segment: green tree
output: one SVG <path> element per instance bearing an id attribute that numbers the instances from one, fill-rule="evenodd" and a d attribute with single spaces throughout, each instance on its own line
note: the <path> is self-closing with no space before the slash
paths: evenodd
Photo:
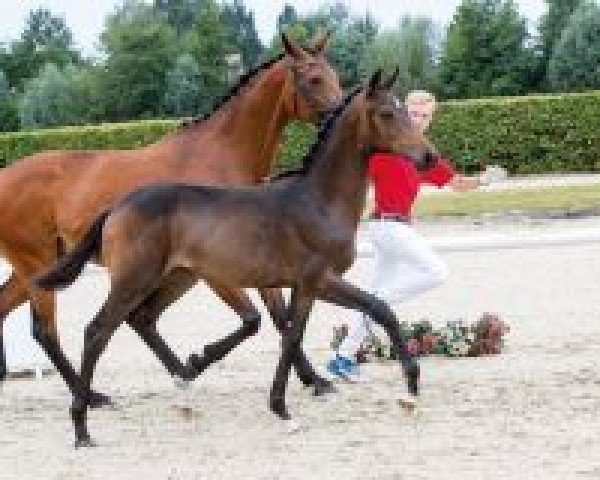
<path id="1" fill-rule="evenodd" d="M 7 79 L 3 71 L 0 70 L 0 132 L 17 130 L 19 126 L 18 112 L 17 109 L 16 100 L 12 92 Z"/>
<path id="2" fill-rule="evenodd" d="M 535 62 L 533 49 L 527 46 L 529 38 L 525 20 L 520 16 L 513 0 L 463 0 L 450 25 L 443 45 L 440 63 L 440 79 L 443 92 L 450 97 L 478 97 L 492 95 L 512 95 L 525 93 L 532 87 Z"/>
<path id="3" fill-rule="evenodd" d="M 136 118 L 158 116 L 160 112 L 166 86 L 166 74 L 173 66 L 177 43 L 175 33 L 164 17 L 158 14 L 152 6 L 132 2 L 108 18 L 106 28 L 100 37 L 106 56 L 106 60 L 100 81 L 103 99 L 103 107 L 107 118 L 111 120 L 122 120 Z"/>
<path id="4" fill-rule="evenodd" d="M 339 23 L 334 31 L 331 46 L 329 50 L 328 55 L 339 74 L 341 83 L 345 87 L 349 87 L 355 85 L 363 79 L 369 70 L 368 59 L 369 61 L 369 52 L 377 33 L 377 25 L 368 14 L 364 17 L 360 18 L 348 18 L 343 22 Z"/>
<path id="5" fill-rule="evenodd" d="M 233 2 L 225 4 L 221 15 L 229 33 L 229 38 L 227 43 L 241 54 L 243 66 L 247 69 L 257 64 L 260 56 L 263 51 L 263 46 L 261 42 L 256 29 L 254 15 L 252 11 L 248 11 L 241 0 L 233 0 Z"/>
<path id="6" fill-rule="evenodd" d="M 10 85 L 21 89 L 27 79 L 35 78 L 46 63 L 52 63 L 62 68 L 69 63 L 79 63 L 81 59 L 80 55 L 74 48 L 72 42 L 72 35 L 63 18 L 55 16 L 48 9 L 40 8 L 30 12 L 20 39 L 11 44 L 9 55 L 4 54 L 2 59 L 3 63 L 0 68 L 4 69 Z"/>
<path id="7" fill-rule="evenodd" d="M 390 72 L 397 66 L 400 68 L 399 80 L 394 87 L 396 93 L 403 96 L 410 90 L 417 89 L 435 89 L 436 81 L 435 48 L 435 31 L 433 23 L 428 17 L 414 17 L 406 16 L 401 19 L 396 29 L 381 32 L 369 47 L 366 56 L 366 69 L 371 72 L 380 67 Z"/>
<path id="8" fill-rule="evenodd" d="M 194 27 L 197 21 L 199 12 L 204 0 L 154 0 L 155 9 L 166 14 L 168 23 L 174 28 L 178 36 L 182 36 Z"/>
<path id="9" fill-rule="evenodd" d="M 555 47 L 548 64 L 548 80 L 552 89 L 556 91 L 579 91 L 596 88 L 600 88 L 600 6 L 592 1 L 585 1 L 573 14 L 559 41 Z"/>
<path id="10" fill-rule="evenodd" d="M 581 4 L 583 0 L 546 0 L 547 6 L 547 12 L 541 17 L 539 26 L 540 44 L 543 56 L 546 62 L 548 61 L 556 44 L 560 39 L 565 28 L 568 24 L 571 16 Z"/>
<path id="11" fill-rule="evenodd" d="M 178 57 L 174 67 L 167 75 L 167 87 L 164 101 L 165 107 L 165 111 L 169 114 L 176 116 L 191 116 L 196 115 L 201 108 L 209 103 L 210 99 L 206 94 L 206 90 L 199 66 L 193 57 L 189 54 L 183 54 Z"/>
<path id="12" fill-rule="evenodd" d="M 39 77 L 28 81 L 25 90 L 19 103 L 19 115 L 22 126 L 31 127 L 84 124 L 90 120 L 93 109 L 90 105 L 91 97 L 88 88 L 88 78 L 85 69 L 70 64 L 62 71 L 56 66 L 52 64 L 47 64 L 40 73 Z"/>
<path id="13" fill-rule="evenodd" d="M 235 48 L 229 43 L 231 36 L 227 25 L 223 21 L 219 5 L 213 0 L 206 0 L 200 11 L 197 22 L 194 27 L 188 34 L 184 40 L 185 50 L 193 56 L 199 66 L 203 84 L 206 94 L 206 98 L 216 98 L 224 94 L 229 83 L 230 68 L 228 62 L 228 55 L 235 52 Z M 202 104 L 202 111 L 206 111 L 211 107 L 213 102 L 209 101 Z"/>

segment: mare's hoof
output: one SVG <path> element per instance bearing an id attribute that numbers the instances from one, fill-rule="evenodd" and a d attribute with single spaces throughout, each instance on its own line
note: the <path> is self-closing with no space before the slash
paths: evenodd
<path id="1" fill-rule="evenodd" d="M 99 445 L 97 443 L 93 441 L 90 437 L 86 437 L 86 438 L 77 439 L 74 444 L 74 448 L 76 449 L 85 448 L 91 448 L 96 447 Z"/>
<path id="2" fill-rule="evenodd" d="M 405 368 L 404 373 L 406 378 L 408 390 L 410 394 L 414 396 L 418 396 L 419 392 L 420 372 L 419 364 L 413 363 Z"/>
<path id="3" fill-rule="evenodd" d="M 194 372 L 191 379 L 195 379 L 208 367 L 210 363 L 209 363 L 204 355 L 200 355 L 193 353 L 188 356 L 187 365 L 193 373 Z"/>
<path id="4" fill-rule="evenodd" d="M 114 408 L 115 404 L 110 397 L 99 392 L 92 391 L 89 396 L 88 404 L 89 408 L 93 409 L 104 408 L 108 407 L 109 408 Z"/>
<path id="5" fill-rule="evenodd" d="M 332 393 L 336 393 L 337 391 L 336 387 L 334 386 L 333 382 L 323 378 L 318 378 L 314 384 L 314 390 L 313 395 L 317 397 L 323 396 Z"/>

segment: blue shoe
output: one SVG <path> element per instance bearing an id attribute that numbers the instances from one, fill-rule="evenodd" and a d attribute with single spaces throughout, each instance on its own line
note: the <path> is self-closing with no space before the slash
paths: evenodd
<path id="1" fill-rule="evenodd" d="M 327 371 L 331 374 L 338 377 L 346 379 L 347 373 L 347 363 L 344 358 L 337 353 L 334 358 L 330 360 L 327 366 Z"/>
<path id="2" fill-rule="evenodd" d="M 352 380 L 358 375 L 358 370 L 355 362 L 351 359 L 337 354 L 335 358 L 330 361 L 327 366 L 327 371 L 333 375 L 348 381 L 356 381 Z"/>

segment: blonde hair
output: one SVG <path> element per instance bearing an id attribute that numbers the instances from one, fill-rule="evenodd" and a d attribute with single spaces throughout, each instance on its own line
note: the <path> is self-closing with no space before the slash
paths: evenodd
<path id="1" fill-rule="evenodd" d="M 430 108 L 432 113 L 436 110 L 437 102 L 435 96 L 429 92 L 422 90 L 416 90 L 408 93 L 408 94 L 405 100 L 405 105 L 413 105 L 426 106 Z"/>

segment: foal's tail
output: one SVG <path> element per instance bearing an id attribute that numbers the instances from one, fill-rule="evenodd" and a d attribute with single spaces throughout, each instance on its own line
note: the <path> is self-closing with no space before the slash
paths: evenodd
<path id="1" fill-rule="evenodd" d="M 76 247 L 60 257 L 51 270 L 37 277 L 34 281 L 35 286 L 42 289 L 49 290 L 63 289 L 72 284 L 81 273 L 85 265 L 89 259 L 100 251 L 103 227 L 106 220 L 111 211 L 106 211 L 99 216 L 93 223 L 81 241 Z"/>

